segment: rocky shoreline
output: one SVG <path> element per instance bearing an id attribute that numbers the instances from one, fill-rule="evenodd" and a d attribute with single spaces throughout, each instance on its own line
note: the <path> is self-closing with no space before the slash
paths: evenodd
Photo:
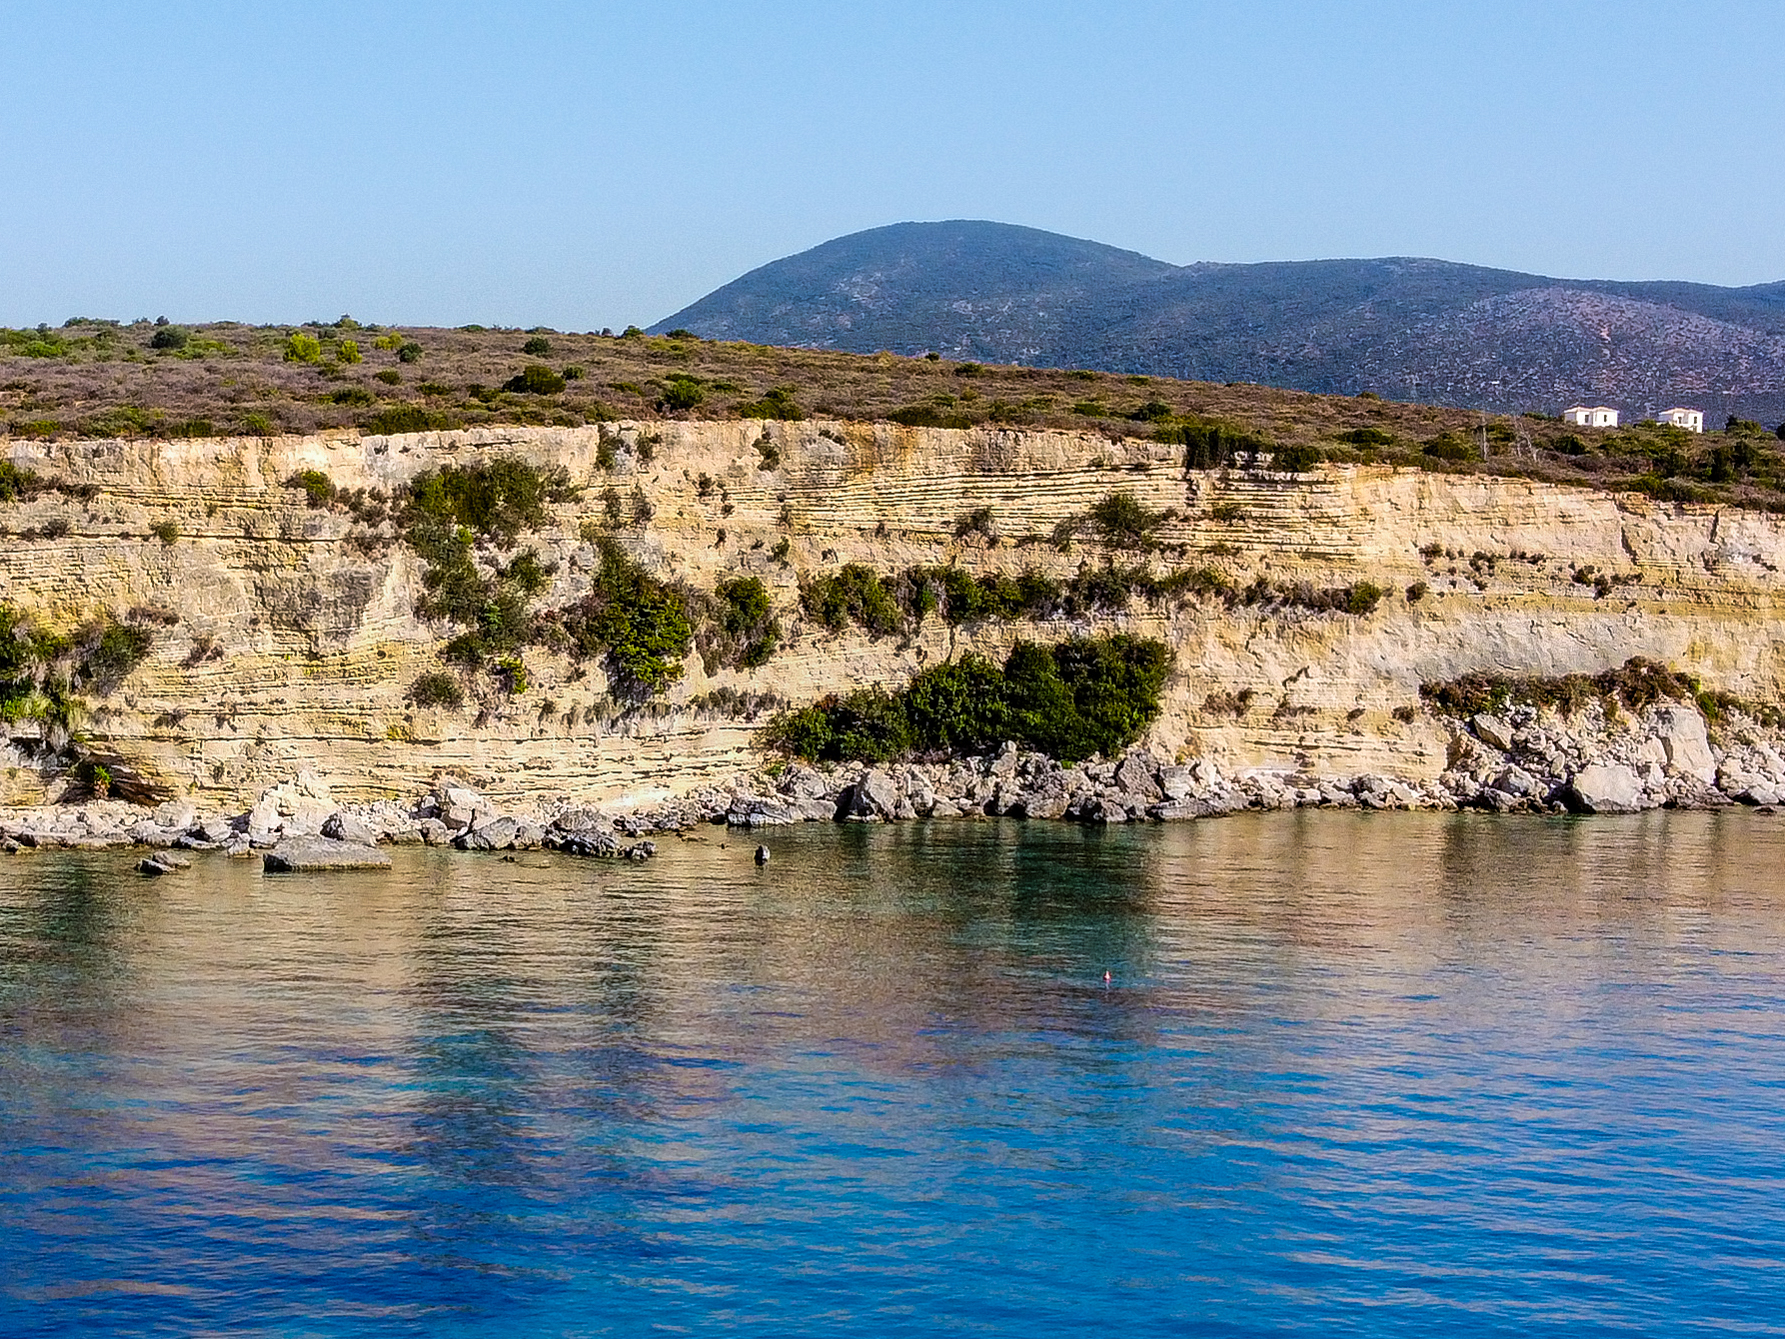
<path id="1" fill-rule="evenodd" d="M 1427 783 L 1371 773 L 1348 777 L 1320 777 L 1285 769 L 1244 769 L 1229 775 L 1211 761 L 1167 762 L 1142 747 L 1116 759 L 1069 765 L 1009 745 L 994 754 L 933 763 L 790 765 L 751 772 L 661 803 L 622 811 L 562 799 L 539 812 L 509 813 L 469 785 L 444 777 L 414 803 L 337 804 L 324 783 L 307 773 L 267 790 L 245 814 L 200 814 L 190 803 L 168 802 L 148 811 L 116 800 L 0 812 L 0 849 L 91 849 L 136 845 L 161 851 L 218 850 L 233 856 L 260 856 L 271 871 L 369 867 L 389 863 L 377 847 L 414 844 L 478 851 L 548 850 L 592 858 L 647 859 L 657 851 L 649 836 L 715 824 L 757 829 L 811 821 L 868 822 L 991 816 L 1097 824 L 1203 819 L 1244 811 L 1312 807 L 1378 810 L 1482 810 L 1497 813 L 1626 813 L 1662 807 L 1708 809 L 1739 803 L 1768 808 L 1785 801 L 1785 743 L 1776 729 L 1741 715 L 1720 721 L 1714 741 L 1698 707 L 1664 700 L 1630 715 L 1597 703 L 1571 716 L 1525 704 L 1445 722 L 1451 738 L 1448 770 Z M 181 868 L 172 858 L 147 874 Z"/>

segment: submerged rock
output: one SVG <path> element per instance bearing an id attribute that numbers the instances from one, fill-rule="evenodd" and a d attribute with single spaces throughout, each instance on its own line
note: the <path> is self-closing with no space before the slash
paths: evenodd
<path id="1" fill-rule="evenodd" d="M 389 868 L 392 863 L 389 855 L 375 848 L 317 836 L 288 838 L 262 856 L 266 872 L 315 872 Z"/>

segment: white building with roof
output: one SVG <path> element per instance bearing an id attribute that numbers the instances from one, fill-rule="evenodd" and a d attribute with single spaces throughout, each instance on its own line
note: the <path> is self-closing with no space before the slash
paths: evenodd
<path id="1" fill-rule="evenodd" d="M 1619 424 L 1619 410 L 1605 406 L 1596 406 L 1592 407 L 1577 405 L 1563 411 L 1562 417 L 1565 421 L 1579 426 L 1616 428 Z"/>
<path id="2" fill-rule="evenodd" d="M 1702 410 L 1680 407 L 1675 407 L 1660 412 L 1656 416 L 1656 421 L 1685 429 L 1694 433 L 1702 433 L 1704 429 L 1704 414 Z"/>

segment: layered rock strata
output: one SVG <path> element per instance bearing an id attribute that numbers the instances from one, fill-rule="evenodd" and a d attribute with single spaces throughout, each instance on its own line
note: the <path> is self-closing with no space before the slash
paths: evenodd
<path id="1" fill-rule="evenodd" d="M 398 801 L 450 771 L 509 814 L 537 813 L 565 795 L 620 811 L 726 787 L 762 763 L 747 702 L 800 702 L 867 684 L 899 685 L 924 666 L 971 650 L 1000 658 L 1015 640 L 1118 630 L 1164 639 L 1177 655 L 1162 714 L 1143 744 L 1155 758 L 1210 769 L 1235 787 L 1381 776 L 1414 793 L 1497 805 L 1490 792 L 1550 804 L 1554 785 L 1577 776 L 1541 745 L 1470 737 L 1534 779 L 1480 775 L 1496 761 L 1458 750 L 1453 727 L 1420 706 L 1420 685 L 1485 670 L 1501 674 L 1594 673 L 1643 655 L 1751 700 L 1777 701 L 1785 684 L 1785 521 L 1772 516 L 1502 479 L 1366 467 L 1327 467 L 1308 475 L 1183 470 L 1176 447 L 1091 433 L 918 429 L 885 424 L 693 422 L 433 434 L 13 445 L 15 463 L 68 486 L 0 508 L 13 540 L 0 547 L 0 597 L 54 628 L 141 608 L 159 618 L 153 653 L 115 692 L 88 701 L 87 736 L 205 814 L 240 813 L 303 768 L 325 777 L 341 802 Z M 700 589 L 742 572 L 765 582 L 788 635 L 764 667 L 707 671 L 696 655 L 664 697 L 637 711 L 617 706 L 601 671 L 539 647 L 525 650 L 529 687 L 515 694 L 478 680 L 464 709 L 416 706 L 409 691 L 456 629 L 417 616 L 422 566 L 410 550 L 286 484 L 299 470 L 323 471 L 337 488 L 393 489 L 426 468 L 508 455 L 563 469 L 584 491 L 527 540 L 553 575 L 541 605 L 564 605 L 589 591 L 606 490 L 642 502 L 612 533 L 640 564 Z M 1369 614 L 1195 598 L 1084 617 L 952 627 L 936 617 L 895 637 L 829 631 L 801 617 L 798 583 L 855 561 L 883 571 L 952 563 L 974 574 L 1037 569 L 1059 580 L 1109 561 L 1148 564 L 1158 574 L 1208 567 L 1237 589 L 1256 582 L 1329 588 L 1366 580 L 1390 592 Z M 1114 490 L 1169 514 L 1148 553 L 1053 547 L 1044 537 Z M 43 772 L 32 726 L 16 722 L 6 778 L 14 803 L 73 798 L 70 782 Z M 1755 798 L 1773 793 L 1765 745 L 1728 745 L 1717 774 Z M 1645 769 L 1671 760 L 1607 755 L 1638 780 L 1611 775 L 1606 805 L 1667 798 Z M 961 518 L 984 510 L 990 524 L 963 532 Z"/>

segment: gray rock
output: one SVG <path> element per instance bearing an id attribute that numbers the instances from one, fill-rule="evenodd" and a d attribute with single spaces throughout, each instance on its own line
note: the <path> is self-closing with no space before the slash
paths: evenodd
<path id="1" fill-rule="evenodd" d="M 1546 789 L 1536 778 L 1522 768 L 1514 765 L 1503 770 L 1494 784 L 1496 789 L 1514 797 L 1528 797 L 1537 795 Z"/>
<path id="2" fill-rule="evenodd" d="M 1571 779 L 1563 798 L 1569 809 L 1578 813 L 1595 814 L 1636 812 L 1641 805 L 1642 785 L 1633 770 L 1622 764 L 1596 764 L 1581 769 Z"/>
<path id="3" fill-rule="evenodd" d="M 1156 778 L 1157 763 L 1150 753 L 1144 750 L 1138 750 L 1127 755 L 1117 768 L 1113 780 L 1119 791 L 1144 798 L 1144 803 L 1151 804 L 1164 798 L 1164 793 Z"/>
<path id="4" fill-rule="evenodd" d="M 811 767 L 795 764 L 788 767 L 778 780 L 777 789 L 782 795 L 803 800 L 822 798 L 833 793 L 831 786 L 824 776 Z"/>
<path id="5" fill-rule="evenodd" d="M 735 797 L 725 812 L 725 823 L 732 827 L 751 828 L 791 824 L 799 818 L 790 802 L 778 796 L 739 795 Z"/>
<path id="6" fill-rule="evenodd" d="M 196 809 L 188 802 L 168 801 L 156 807 L 152 814 L 153 822 L 157 827 L 177 833 L 190 829 L 197 820 Z"/>
<path id="7" fill-rule="evenodd" d="M 453 845 L 465 850 L 486 851 L 506 850 L 512 847 L 520 830 L 520 821 L 510 816 L 497 816 L 486 820 L 456 838 Z"/>
<path id="8" fill-rule="evenodd" d="M 837 801 L 824 795 L 796 801 L 790 806 L 801 821 L 834 821 L 837 816 Z"/>
<path id="9" fill-rule="evenodd" d="M 1181 800 L 1189 796 L 1199 788 L 1193 768 L 1186 766 L 1169 766 L 1160 769 L 1159 783 L 1165 799 L 1169 801 Z"/>
<path id="10" fill-rule="evenodd" d="M 453 831 L 439 818 L 426 818 L 421 821 L 419 828 L 423 842 L 430 846 L 439 846 L 449 844 Z"/>
<path id="11" fill-rule="evenodd" d="M 183 837 L 183 831 L 172 831 L 165 829 L 153 821 L 145 820 L 132 825 L 125 834 L 137 844 L 148 847 L 161 848 L 171 847 Z"/>
<path id="12" fill-rule="evenodd" d="M 878 770 L 871 770 L 846 792 L 843 807 L 844 817 L 854 821 L 882 821 L 892 819 L 898 811 L 901 797 L 895 784 L 887 774 Z"/>
<path id="13" fill-rule="evenodd" d="M 136 867 L 138 872 L 147 877 L 158 877 L 167 875 L 177 872 L 182 866 L 174 864 L 158 857 L 148 857 L 139 861 Z"/>
<path id="14" fill-rule="evenodd" d="M 1655 735 L 1664 749 L 1666 765 L 1675 773 L 1709 784 L 1715 780 L 1716 762 L 1710 746 L 1703 718 L 1695 708 L 1678 705 L 1660 707 L 1654 713 Z"/>
<path id="15" fill-rule="evenodd" d="M 330 839 L 368 846 L 377 844 L 379 834 L 366 822 L 344 811 L 338 811 L 323 822 L 320 835 Z"/>
<path id="16" fill-rule="evenodd" d="M 1485 743 L 1503 752 L 1509 751 L 1513 748 L 1514 740 L 1513 726 L 1499 717 L 1484 712 L 1473 717 L 1471 725 L 1476 736 Z"/>
<path id="17" fill-rule="evenodd" d="M 516 850 L 532 850 L 541 847 L 544 837 L 544 828 L 535 822 L 522 820 L 519 824 L 512 846 Z"/>
<path id="18" fill-rule="evenodd" d="M 389 868 L 392 862 L 387 854 L 373 847 L 357 845 L 317 836 L 287 838 L 263 856 L 264 869 L 270 873 L 297 873 Z"/>

